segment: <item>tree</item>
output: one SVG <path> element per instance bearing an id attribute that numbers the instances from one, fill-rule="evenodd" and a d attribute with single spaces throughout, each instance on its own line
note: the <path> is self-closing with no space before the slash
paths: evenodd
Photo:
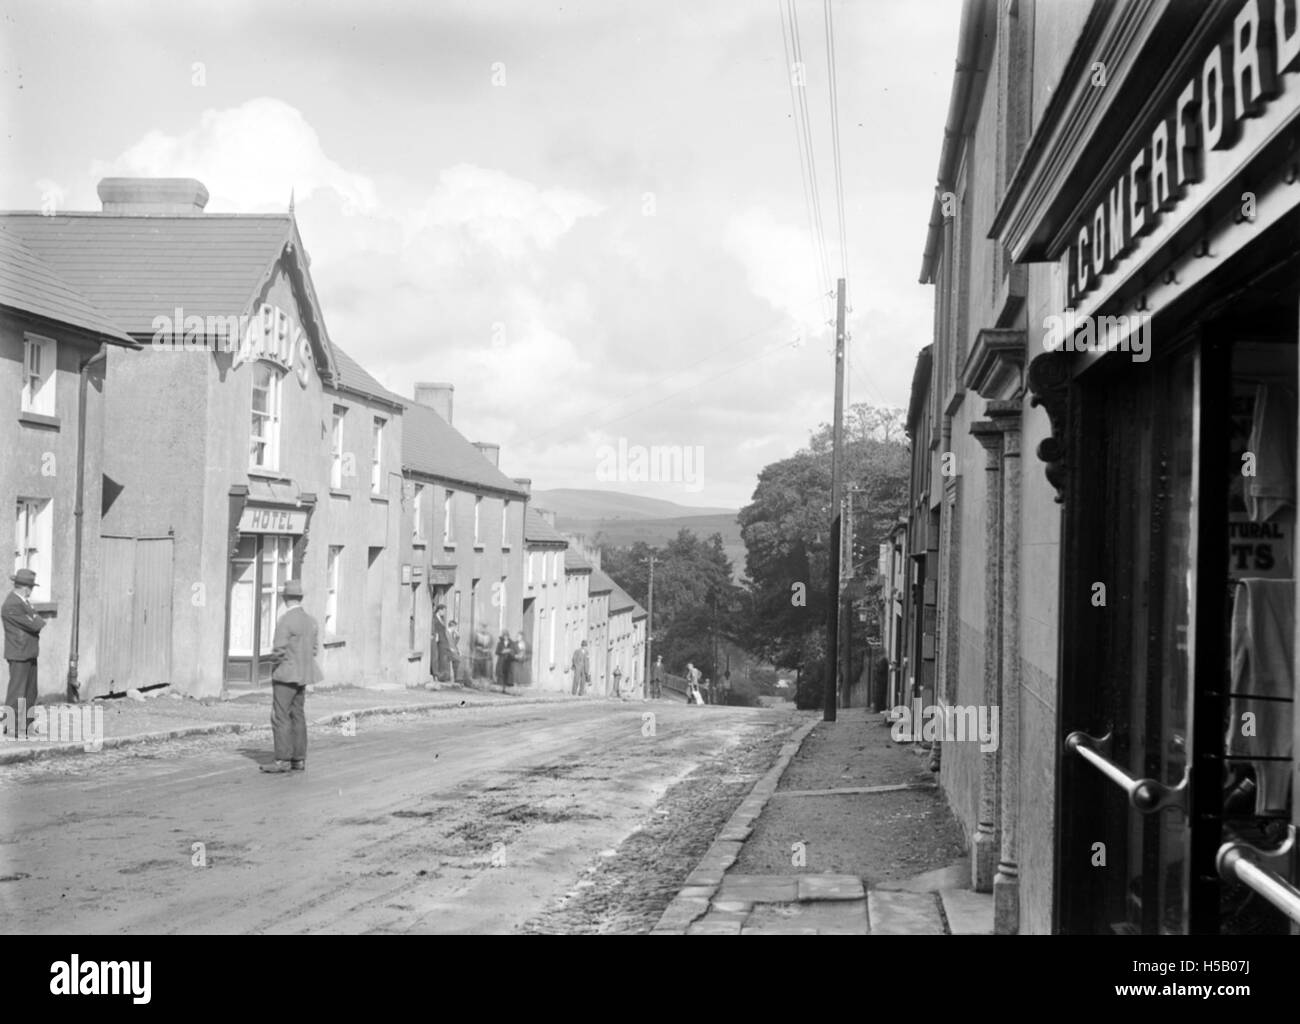
<path id="1" fill-rule="evenodd" d="M 752 500 L 739 514 L 746 551 L 748 581 L 746 634 L 752 649 L 779 667 L 800 669 L 799 706 L 817 706 L 823 678 L 817 668 L 824 658 L 831 517 L 831 426 L 823 424 L 811 435 L 808 447 L 762 469 Z M 852 547 L 859 575 L 872 576 L 880 543 L 907 509 L 910 472 L 910 450 L 901 438 L 902 410 L 878 409 L 862 402 L 851 407 L 846 415 L 843 463 L 845 488 L 856 486 Z"/>

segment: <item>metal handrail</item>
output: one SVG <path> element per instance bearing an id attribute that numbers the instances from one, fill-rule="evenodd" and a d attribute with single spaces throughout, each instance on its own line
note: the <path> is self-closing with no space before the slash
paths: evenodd
<path id="1" fill-rule="evenodd" d="M 1150 778 L 1135 779 L 1102 753 L 1109 750 L 1111 733 L 1098 738 L 1077 730 L 1068 735 L 1065 742 L 1066 750 L 1074 752 L 1125 791 L 1131 805 L 1143 814 L 1151 814 L 1169 807 L 1177 807 L 1185 812 L 1189 771 L 1185 771 L 1183 779 L 1177 786 L 1171 787 Z"/>
<path id="2" fill-rule="evenodd" d="M 1225 881 L 1242 883 L 1261 896 L 1293 921 L 1300 924 L 1300 890 L 1260 861 L 1288 861 L 1296 842 L 1296 826 L 1289 824 L 1287 838 L 1277 850 L 1265 851 L 1243 841 L 1229 841 L 1221 846 L 1216 857 L 1216 867 L 1219 874 Z"/>

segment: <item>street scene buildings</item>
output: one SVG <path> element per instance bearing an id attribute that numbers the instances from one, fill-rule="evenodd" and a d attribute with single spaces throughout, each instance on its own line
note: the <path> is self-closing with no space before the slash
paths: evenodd
<path id="1" fill-rule="evenodd" d="M 736 2 L 546 12 L 502 0 L 478 10 L 390 5 L 388 32 L 330 10 L 302 43 L 318 95 L 289 104 L 287 78 L 241 12 L 191 71 L 197 98 L 134 77 L 142 51 L 124 42 L 125 112 L 104 101 L 102 132 L 81 114 L 56 146 L 18 145 L 0 180 L 0 499 L 14 519 L 14 556 L 4 603 L 6 702 L 0 760 L 0 917 L 11 932 L 530 933 L 1277 936 L 1300 933 L 1296 542 L 1300 399 L 1300 0 L 936 0 L 935 5 L 784 0 L 774 18 Z M 89 93 L 37 71 L 37 96 L 14 99 L 24 139 L 55 109 L 101 109 Z M 258 873 L 287 857 L 313 867 L 269 896 Z M 54 29 L 35 6 L 19 18 L 37 57 Z M 689 84 L 673 81 L 661 58 L 678 52 Z M 421 56 L 392 50 L 395 25 Z M 90 28 L 61 27 L 88 50 Z"/>

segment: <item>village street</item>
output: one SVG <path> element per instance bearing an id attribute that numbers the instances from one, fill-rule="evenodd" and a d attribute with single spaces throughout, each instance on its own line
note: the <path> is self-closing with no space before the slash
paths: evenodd
<path id="1" fill-rule="evenodd" d="M 452 933 L 649 931 L 722 826 L 802 718 L 792 711 L 603 701 L 446 710 L 358 720 L 354 736 L 332 726 L 311 732 L 307 772 L 277 776 L 258 773 L 257 763 L 269 757 L 269 735 L 225 735 L 133 746 L 0 768 L 0 931 L 7 933 Z"/>

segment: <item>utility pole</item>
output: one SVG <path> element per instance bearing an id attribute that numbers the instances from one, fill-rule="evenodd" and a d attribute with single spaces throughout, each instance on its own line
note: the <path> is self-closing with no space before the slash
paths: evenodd
<path id="1" fill-rule="evenodd" d="M 645 686 L 653 679 L 653 623 L 654 601 L 654 568 L 655 558 L 652 553 L 649 557 L 649 574 L 646 649 L 646 669 L 644 677 L 643 694 Z"/>
<path id="2" fill-rule="evenodd" d="M 827 667 L 824 691 L 824 721 L 835 722 L 837 715 L 837 691 L 839 651 L 840 575 L 840 564 L 842 556 L 841 509 L 842 500 L 841 453 L 843 438 L 843 411 L 845 340 L 845 278 L 839 278 L 837 284 L 837 307 L 835 345 L 835 383 L 832 446 L 832 490 L 830 508 L 832 519 L 829 552 L 834 552 L 834 556 L 828 558 L 829 574 L 827 597 L 827 641 L 826 645 Z"/>

